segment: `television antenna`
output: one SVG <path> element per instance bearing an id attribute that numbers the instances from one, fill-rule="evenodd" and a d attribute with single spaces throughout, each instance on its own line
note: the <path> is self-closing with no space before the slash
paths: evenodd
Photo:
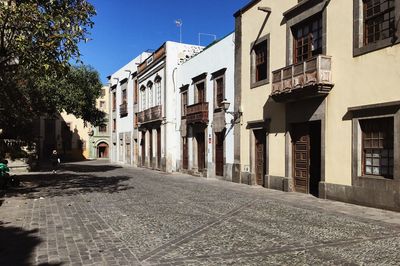
<path id="1" fill-rule="evenodd" d="M 201 43 L 201 35 L 210 36 L 214 38 L 214 42 L 216 40 L 217 36 L 215 34 L 203 33 L 198 33 L 198 44 L 200 47 Z"/>
<path id="2" fill-rule="evenodd" d="M 182 43 L 182 26 L 183 24 L 182 19 L 177 19 L 174 21 L 177 27 L 179 27 L 179 42 Z"/>

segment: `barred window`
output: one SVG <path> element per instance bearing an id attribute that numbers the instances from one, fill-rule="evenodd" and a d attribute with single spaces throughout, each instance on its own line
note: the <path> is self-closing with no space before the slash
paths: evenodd
<path id="1" fill-rule="evenodd" d="M 362 132 L 362 149 L 363 171 L 363 175 L 371 175 L 382 176 L 386 178 L 393 178 L 393 174 L 394 158 L 393 154 L 394 138 L 394 120 L 392 116 L 388 118 L 370 119 L 364 120 L 360 120 L 360 124 Z"/>

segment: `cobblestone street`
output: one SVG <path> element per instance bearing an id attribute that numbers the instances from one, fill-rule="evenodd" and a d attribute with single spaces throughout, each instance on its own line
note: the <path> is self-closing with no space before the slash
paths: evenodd
<path id="1" fill-rule="evenodd" d="M 232 183 L 178 174 L 167 174 L 150 170 L 115 166 L 99 161 L 63 165 L 63 170 L 54 175 L 48 172 L 26 174 L 22 176 L 22 187 L 7 193 L 0 206 L 0 265 L 309 265 L 400 265 L 400 214 L 393 212 L 322 200 L 306 195 L 295 193 L 287 193 Z"/>

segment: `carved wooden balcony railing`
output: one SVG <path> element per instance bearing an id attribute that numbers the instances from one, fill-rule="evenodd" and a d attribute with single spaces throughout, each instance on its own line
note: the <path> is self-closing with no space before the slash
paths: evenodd
<path id="1" fill-rule="evenodd" d="M 158 105 L 145 110 L 138 113 L 138 123 L 140 124 L 162 120 L 162 106 L 160 105 Z"/>
<path id="2" fill-rule="evenodd" d="M 331 57 L 324 55 L 318 55 L 306 61 L 288 66 L 274 71 L 272 73 L 272 89 L 271 96 L 275 101 L 279 102 L 292 101 L 298 99 L 322 96 L 328 94 L 333 86 L 331 66 Z"/>
<path id="3" fill-rule="evenodd" d="M 208 102 L 201 102 L 203 103 L 199 103 L 187 106 L 186 115 L 186 120 L 188 124 L 197 123 L 208 123 Z"/>
<path id="4" fill-rule="evenodd" d="M 128 115 L 128 112 L 127 103 L 122 103 L 120 106 L 120 117 L 123 117 Z"/>

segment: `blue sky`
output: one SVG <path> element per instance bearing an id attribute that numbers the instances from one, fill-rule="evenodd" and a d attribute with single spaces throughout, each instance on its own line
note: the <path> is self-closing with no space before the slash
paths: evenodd
<path id="1" fill-rule="evenodd" d="M 80 45 L 83 63 L 91 65 L 99 71 L 102 81 L 106 83 L 106 76 L 110 75 L 134 58 L 143 51 L 157 48 L 166 41 L 179 41 L 179 29 L 174 22 L 177 18 L 183 20 L 182 33 L 182 42 L 198 44 L 198 33 L 216 34 L 219 39 L 234 30 L 234 20 L 233 13 L 249 2 L 249 0 L 136 0 L 89 0 L 96 7 L 97 15 L 94 19 L 95 25 L 91 32 L 91 42 Z M 201 34 L 201 44 L 206 45 L 212 41 L 213 37 Z"/>

